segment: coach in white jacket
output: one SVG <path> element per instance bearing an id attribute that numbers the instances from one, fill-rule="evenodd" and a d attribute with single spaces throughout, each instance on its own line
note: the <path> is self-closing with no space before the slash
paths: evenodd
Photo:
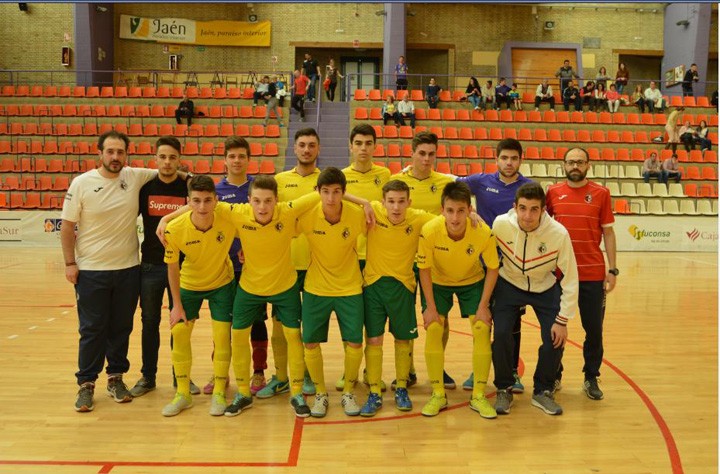
<path id="1" fill-rule="evenodd" d="M 514 382 L 513 373 L 513 343 L 512 331 L 519 313 L 519 308 L 526 305 L 532 307 L 540 323 L 542 341 L 534 377 L 533 405 L 552 415 L 562 414 L 562 409 L 555 401 L 553 395 L 554 382 L 567 336 L 567 322 L 576 314 L 579 288 L 577 266 L 570 238 L 566 229 L 545 212 L 545 193 L 539 184 L 533 182 L 522 185 L 517 191 L 513 208 L 506 214 L 498 216 L 493 227 L 502 259 L 498 282 L 494 292 L 492 310 L 494 326 L 493 361 L 497 391 L 496 410 L 498 414 L 509 414 L 513 399 L 511 388 Z M 555 271 L 559 269 L 563 276 L 559 283 Z"/>

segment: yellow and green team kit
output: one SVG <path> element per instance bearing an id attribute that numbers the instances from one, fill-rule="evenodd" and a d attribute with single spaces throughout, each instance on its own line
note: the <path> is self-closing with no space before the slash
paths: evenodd
<path id="1" fill-rule="evenodd" d="M 428 177 L 424 179 L 414 178 L 411 170 L 406 172 L 402 172 L 392 176 L 391 180 L 397 179 L 406 183 L 410 189 L 410 197 L 412 201 L 412 207 L 416 209 L 421 209 L 436 215 L 440 214 L 442 210 L 441 199 L 442 192 L 446 184 L 454 181 L 453 177 L 432 171 Z"/>
<path id="2" fill-rule="evenodd" d="M 369 201 L 378 201 L 382 200 L 382 188 L 390 179 L 390 171 L 386 168 L 373 164 L 370 170 L 366 172 L 361 172 L 354 169 L 350 166 L 342 170 L 347 180 L 347 193 L 360 197 Z M 360 260 L 366 260 L 366 255 L 367 239 L 365 235 L 361 235 L 358 240 L 357 254 Z"/>

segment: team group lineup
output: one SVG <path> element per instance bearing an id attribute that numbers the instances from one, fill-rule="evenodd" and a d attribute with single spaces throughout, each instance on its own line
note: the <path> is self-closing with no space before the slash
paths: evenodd
<path id="1" fill-rule="evenodd" d="M 496 147 L 497 172 L 459 178 L 434 171 L 438 137 L 428 132 L 417 133 L 412 142 L 412 164 L 396 176 L 372 161 L 376 138 L 374 127 L 361 123 L 352 129 L 349 142 L 350 167 L 317 169 L 321 140 L 313 128 L 300 129 L 293 138 L 297 167 L 273 176 L 247 176 L 251 145 L 243 138 L 231 137 L 225 141 L 226 177 L 216 184 L 210 176 L 180 173 L 180 143 L 175 137 L 161 137 L 156 143 L 157 170 L 126 167 L 129 137 L 112 130 L 99 138 L 100 167 L 73 179 L 63 205 L 61 237 L 66 273 L 76 292 L 80 334 L 75 411 L 93 411 L 95 383 L 107 359 L 108 393 L 119 404 L 156 389 L 162 301 L 167 289 L 170 303 L 171 351 L 176 393 L 161 414 L 172 417 L 193 406 L 193 395 L 201 391 L 190 379 L 192 361 L 191 336 L 204 300 L 210 305 L 213 347 L 213 379 L 203 390 L 211 395 L 210 415 L 235 416 L 253 406 L 253 397 L 263 399 L 290 391 L 290 404 L 297 417 L 325 417 L 329 406 L 321 344 L 327 342 L 331 313 L 336 314 L 344 347 L 343 377 L 334 385 L 342 392 L 341 405 L 346 416 L 374 416 L 383 406 L 382 362 L 385 327 L 394 337 L 395 378 L 392 383 L 396 409 L 409 412 L 414 408 L 408 390 L 418 379 L 413 360 L 414 339 L 419 337 L 415 305 L 418 286 L 426 338 L 424 352 L 432 393 L 421 414 L 433 417 L 448 406 L 445 388 L 455 388 L 455 382 L 444 370 L 444 355 L 449 335 L 449 314 L 455 298 L 472 334 L 472 372 L 462 387 L 471 391 L 470 408 L 487 420 L 510 412 L 514 395 L 525 390 L 518 373 L 521 318 L 529 305 L 538 318 L 542 341 L 533 378 L 532 405 L 553 416 L 563 412 L 554 395 L 561 389 L 563 349 L 568 336 L 567 325 L 578 310 L 586 337 L 583 346 L 584 393 L 595 401 L 604 397 L 598 381 L 603 354 L 602 331 L 606 294 L 614 288 L 617 276 L 614 222 L 608 189 L 588 180 L 589 156 L 583 148 L 570 148 L 563 157 L 567 180 L 547 189 L 520 174 L 523 146 L 516 139 L 502 139 Z M 142 378 L 129 390 L 122 380 L 129 368 L 128 347 L 138 297 L 142 311 Z M 268 338 L 266 324 L 268 304 L 272 309 L 270 340 L 276 372 L 265 384 Z M 354 394 L 364 356 L 369 396 L 363 404 Z M 145 232 L 139 263 L 135 220 L 141 213 Z M 491 363 L 494 367 L 495 405 L 489 402 L 485 394 Z M 232 365 L 238 392 L 229 404 L 225 394 Z"/>

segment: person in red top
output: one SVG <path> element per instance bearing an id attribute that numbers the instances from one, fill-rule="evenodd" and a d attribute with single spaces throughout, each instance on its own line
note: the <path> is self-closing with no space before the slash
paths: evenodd
<path id="1" fill-rule="evenodd" d="M 309 78 L 303 74 L 298 69 L 293 72 L 294 80 L 292 87 L 293 91 L 293 95 L 291 101 L 291 107 L 300 113 L 300 122 L 304 122 L 305 117 L 304 110 L 304 105 L 305 97 L 309 83 Z"/>
<path id="2" fill-rule="evenodd" d="M 587 151 L 581 148 L 571 148 L 564 155 L 564 166 L 568 181 L 550 186 L 547 192 L 547 211 L 569 231 L 577 263 L 580 284 L 579 299 L 579 309 L 582 323 L 586 336 L 583 346 L 584 366 L 584 390 L 588 397 L 594 400 L 601 400 L 604 395 L 598 384 L 599 371 L 603 356 L 602 330 L 605 311 L 605 296 L 615 287 L 618 270 L 616 266 L 616 239 L 613 227 L 614 219 L 612 212 L 610 193 L 608 189 L 587 179 L 587 173 L 590 165 Z M 562 369 L 561 363 L 556 381 L 556 391 L 560 388 Z M 603 240 L 609 267 L 606 273 L 605 259 L 600 244 Z"/>

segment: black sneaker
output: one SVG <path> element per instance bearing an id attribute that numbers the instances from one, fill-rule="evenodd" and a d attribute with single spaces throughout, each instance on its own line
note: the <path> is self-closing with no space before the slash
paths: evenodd
<path id="1" fill-rule="evenodd" d="M 107 391 L 109 396 L 113 398 L 115 402 L 120 403 L 124 403 L 132 401 L 132 395 L 124 383 L 122 379 L 122 374 L 115 374 L 108 377 Z"/>
<path id="2" fill-rule="evenodd" d="M 407 389 L 414 385 L 417 384 L 417 377 L 416 373 L 409 373 L 408 379 L 406 385 Z M 392 390 L 396 390 L 397 386 L 396 388 L 397 381 L 394 379 L 391 383 L 391 388 Z"/>
<path id="3" fill-rule="evenodd" d="M 77 412 L 91 412 L 94 408 L 94 403 L 93 399 L 95 384 L 92 382 L 86 382 L 81 385 L 79 390 L 77 394 L 76 402 L 74 407 Z"/>
<path id="4" fill-rule="evenodd" d="M 589 398 L 595 400 L 602 400 L 604 396 L 603 392 L 599 387 L 597 378 L 593 377 L 585 380 L 583 387 L 584 391 Z"/>
<path id="5" fill-rule="evenodd" d="M 296 416 L 300 418 L 304 418 L 309 417 L 311 413 L 311 409 L 307 404 L 302 394 L 298 394 L 290 399 L 290 402 L 295 412 Z"/>
<path id="6" fill-rule="evenodd" d="M 147 393 L 156 389 L 156 384 L 154 379 L 144 378 L 146 377 L 141 377 L 132 389 L 130 389 L 130 394 L 134 397 L 139 397 Z"/>
<path id="7" fill-rule="evenodd" d="M 233 401 L 230 405 L 226 407 L 224 414 L 226 416 L 233 417 L 238 415 L 244 410 L 252 407 L 252 397 L 246 397 L 238 393 L 235 397 Z"/>

